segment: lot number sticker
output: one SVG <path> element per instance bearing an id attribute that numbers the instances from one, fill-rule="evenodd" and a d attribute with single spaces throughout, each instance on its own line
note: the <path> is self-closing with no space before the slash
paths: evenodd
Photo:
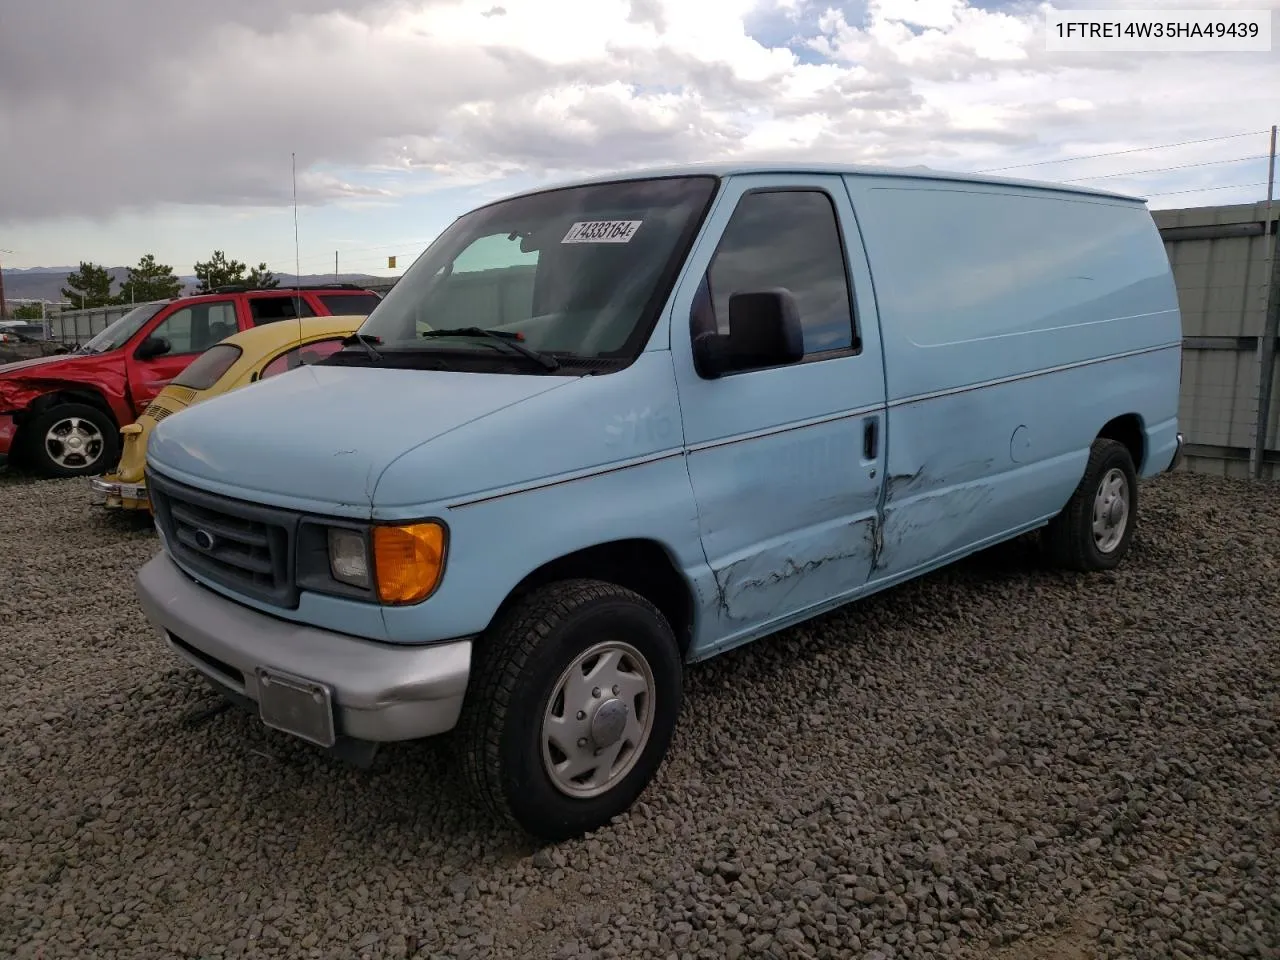
<path id="1" fill-rule="evenodd" d="M 628 243 L 644 221 L 587 221 L 574 223 L 562 239 L 562 243 Z"/>

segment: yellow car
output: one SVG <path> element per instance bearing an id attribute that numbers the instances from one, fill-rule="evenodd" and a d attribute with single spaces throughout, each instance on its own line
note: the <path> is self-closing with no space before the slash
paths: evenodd
<path id="1" fill-rule="evenodd" d="M 275 321 L 234 334 L 207 349 L 166 386 L 145 409 L 137 421 L 121 428 L 121 456 L 116 470 L 101 477 L 88 478 L 93 501 L 109 508 L 132 510 L 151 510 L 144 477 L 147 439 L 153 426 L 167 416 L 203 401 L 322 358 L 341 348 L 343 339 L 355 332 L 366 318 L 361 315 L 341 315 Z"/>

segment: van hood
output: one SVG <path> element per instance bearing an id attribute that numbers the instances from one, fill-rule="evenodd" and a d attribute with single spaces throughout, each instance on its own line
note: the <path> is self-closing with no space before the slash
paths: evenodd
<path id="1" fill-rule="evenodd" d="M 349 516 L 370 516 L 376 482 L 389 464 L 412 448 L 512 405 L 577 381 L 575 377 L 318 366 L 305 367 L 214 397 L 167 417 L 154 427 L 147 446 L 148 465 L 178 480 L 230 495 L 262 495 L 270 502 L 306 509 L 330 509 Z"/>

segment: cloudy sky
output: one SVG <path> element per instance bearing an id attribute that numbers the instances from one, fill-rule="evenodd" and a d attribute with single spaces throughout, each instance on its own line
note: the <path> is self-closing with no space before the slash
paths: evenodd
<path id="1" fill-rule="evenodd" d="M 1264 197 L 1269 128 L 1280 119 L 1280 15 L 1274 15 L 1272 53 L 1135 54 L 1046 52 L 1044 4 L 1009 0 L 354 0 L 0 0 L 0 249 L 9 268 L 93 261 L 125 265 L 152 251 L 183 273 L 212 250 L 293 272 L 290 154 L 297 154 L 302 272 L 332 270 L 334 249 L 344 270 L 386 273 L 386 255 L 398 254 L 401 270 L 458 212 L 512 190 L 586 171 L 704 159 L 802 156 L 826 160 L 935 166 L 1095 184 L 1148 196 L 1153 208 L 1247 201 Z M 1280 1 L 1060 0 L 1059 8 L 1280 9 Z"/>

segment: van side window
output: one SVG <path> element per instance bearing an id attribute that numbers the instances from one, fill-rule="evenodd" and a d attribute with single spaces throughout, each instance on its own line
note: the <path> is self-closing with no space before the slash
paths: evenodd
<path id="1" fill-rule="evenodd" d="M 704 280 L 709 285 L 710 311 L 704 299 L 702 310 L 695 309 L 693 318 L 694 336 L 712 324 L 719 333 L 728 334 L 728 305 L 731 294 L 771 287 L 786 287 L 795 297 L 803 330 L 806 356 L 850 349 L 856 344 L 850 288 L 835 208 L 827 193 L 817 190 L 780 190 L 749 193 L 742 197 L 727 226 Z"/>

